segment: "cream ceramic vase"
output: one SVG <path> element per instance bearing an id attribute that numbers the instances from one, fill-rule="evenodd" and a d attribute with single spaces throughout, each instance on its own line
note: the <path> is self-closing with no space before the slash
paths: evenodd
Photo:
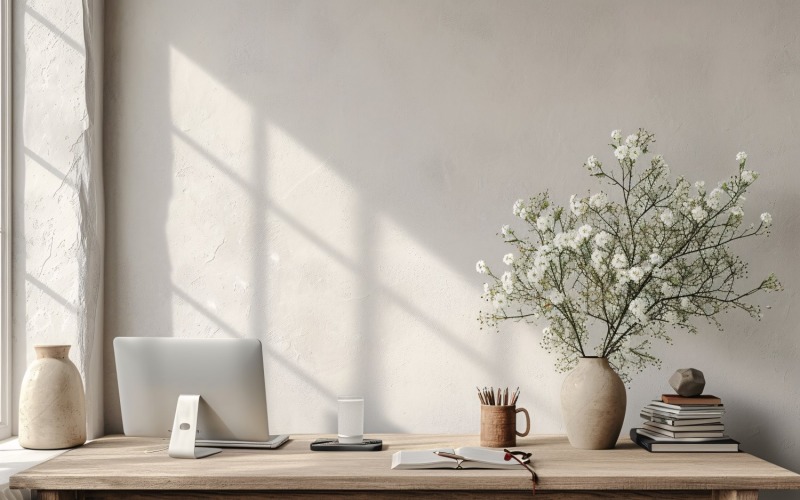
<path id="1" fill-rule="evenodd" d="M 76 367 L 68 358 L 70 345 L 36 345 L 35 349 L 37 357 L 27 370 L 22 383 L 19 407 L 19 442 L 21 446 L 31 449 L 58 449 L 74 447 L 83 444 L 86 440 L 86 422 L 84 389 L 80 375 Z"/>
<path id="2" fill-rule="evenodd" d="M 610 366 L 607 358 L 591 357 L 579 358 L 578 366 L 565 378 L 562 388 L 561 397 L 562 416 L 564 420 L 569 441 L 573 447 L 583 449 L 609 449 L 614 448 L 622 427 L 626 408 L 626 390 L 621 378 Z"/>

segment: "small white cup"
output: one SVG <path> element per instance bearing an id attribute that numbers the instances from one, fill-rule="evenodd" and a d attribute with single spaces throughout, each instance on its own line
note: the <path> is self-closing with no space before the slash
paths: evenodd
<path id="1" fill-rule="evenodd" d="M 338 397 L 338 441 L 343 444 L 356 444 L 363 442 L 364 416 L 364 397 Z"/>

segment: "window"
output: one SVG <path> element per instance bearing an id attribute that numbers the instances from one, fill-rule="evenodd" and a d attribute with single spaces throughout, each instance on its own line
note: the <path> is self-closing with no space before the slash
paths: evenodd
<path id="1" fill-rule="evenodd" d="M 11 244 L 11 129 L 11 72 L 12 60 L 11 43 L 12 31 L 11 0 L 0 0 L 0 212 L 0 439 L 9 437 L 11 433 L 11 357 L 11 258 L 10 254 Z"/>

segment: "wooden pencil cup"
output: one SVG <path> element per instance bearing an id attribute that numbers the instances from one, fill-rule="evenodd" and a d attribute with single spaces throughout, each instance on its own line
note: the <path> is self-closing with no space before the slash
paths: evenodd
<path id="1" fill-rule="evenodd" d="M 480 446 L 498 448 L 516 447 L 516 436 L 527 436 L 530 430 L 531 423 L 529 414 L 527 410 L 523 408 L 518 408 L 514 405 L 481 405 L 481 417 Z M 526 422 L 526 426 L 525 431 L 521 433 L 516 430 L 516 415 L 521 412 L 525 414 Z"/>

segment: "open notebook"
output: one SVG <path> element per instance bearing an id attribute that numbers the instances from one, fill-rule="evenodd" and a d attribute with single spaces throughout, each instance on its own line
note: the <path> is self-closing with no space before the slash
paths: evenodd
<path id="1" fill-rule="evenodd" d="M 391 469 L 430 469 L 439 468 L 462 469 L 475 468 L 498 469 L 513 469 L 521 467 L 515 460 L 504 461 L 505 452 L 492 449 L 477 447 L 463 447 L 454 449 L 443 448 L 426 450 L 399 451 L 393 454 Z M 456 459 L 437 455 L 435 452 L 443 452 L 461 457 L 463 459 Z"/>

